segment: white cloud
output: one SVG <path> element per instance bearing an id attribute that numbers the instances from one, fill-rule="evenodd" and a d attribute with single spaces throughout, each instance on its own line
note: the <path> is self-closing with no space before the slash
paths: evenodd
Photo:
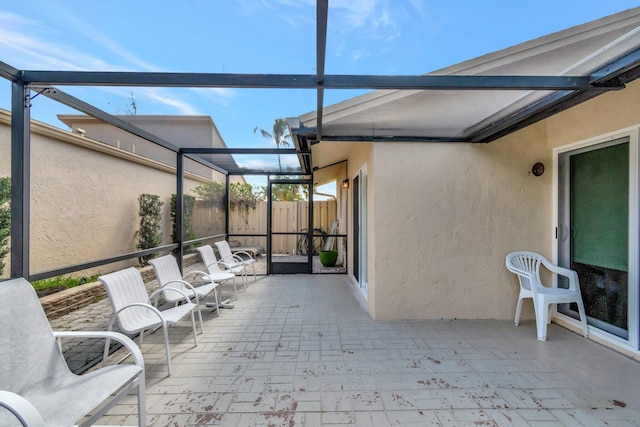
<path id="1" fill-rule="evenodd" d="M 106 67 L 106 63 L 98 58 L 83 53 L 68 45 L 63 45 L 52 41 L 53 35 L 36 20 L 30 19 L 8 12 L 0 10 L 0 46 L 3 52 L 3 61 L 15 67 L 25 69 L 57 69 L 64 70 L 99 69 L 96 67 Z"/>
<path id="2" fill-rule="evenodd" d="M 388 0 L 333 0 L 330 4 L 330 15 L 329 22 L 331 34 L 335 34 L 334 40 L 330 40 L 337 56 L 345 56 L 345 51 L 355 61 L 375 54 L 375 52 L 388 50 L 393 42 L 400 38 L 402 23 L 408 16 L 419 15 L 424 16 L 424 2 L 417 0 L 413 0 L 407 3 Z"/>
<path id="3" fill-rule="evenodd" d="M 148 72 L 161 71 L 160 68 L 143 60 L 108 37 L 68 13 L 60 14 L 59 19 L 65 21 L 65 28 L 72 28 L 85 38 L 91 40 L 115 56 L 120 63 L 108 62 L 96 56 L 79 51 L 67 42 L 56 41 L 56 33 L 42 25 L 39 21 L 21 16 L 11 12 L 0 10 L 0 48 L 3 54 L 2 60 L 11 66 L 21 69 L 61 70 L 78 71 L 128 71 L 141 68 Z M 180 114 L 198 114 L 197 108 L 180 97 L 176 94 L 179 89 L 161 88 L 137 88 L 135 93 L 150 103 L 159 104 Z M 196 88 L 188 90 L 218 105 L 229 106 L 236 94 L 236 90 L 225 88 Z M 130 89 L 99 87 L 96 90 L 114 93 L 126 100 L 130 93 Z"/>

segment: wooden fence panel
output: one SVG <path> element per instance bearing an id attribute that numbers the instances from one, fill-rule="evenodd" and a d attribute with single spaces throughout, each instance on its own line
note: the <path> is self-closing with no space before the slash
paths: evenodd
<path id="1" fill-rule="evenodd" d="M 242 246 L 262 246 L 266 249 L 266 241 L 265 237 L 239 236 L 245 234 L 267 235 L 267 201 L 262 201 L 257 203 L 255 208 L 251 208 L 247 210 L 237 209 L 229 211 L 229 233 L 233 235 L 232 240 L 238 241 Z M 282 201 L 272 203 L 272 212 L 273 232 L 300 232 L 308 227 L 307 201 L 288 202 Z M 224 210 L 213 208 L 203 202 L 196 202 L 192 219 L 194 232 L 197 237 L 224 233 Z M 314 201 L 314 228 L 319 228 L 328 232 L 331 225 L 337 214 L 335 200 Z M 272 251 L 275 254 L 297 254 L 297 247 L 298 236 L 273 236 Z"/>

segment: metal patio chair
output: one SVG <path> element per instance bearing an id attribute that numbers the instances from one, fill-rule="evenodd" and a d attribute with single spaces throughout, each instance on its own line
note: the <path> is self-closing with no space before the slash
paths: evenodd
<path id="1" fill-rule="evenodd" d="M 246 251 L 237 251 L 233 254 L 229 243 L 225 240 L 215 242 L 216 247 L 220 255 L 220 260 L 224 262 L 232 268 L 240 266 L 244 266 L 245 270 L 245 281 L 246 279 L 246 268 L 250 265 L 253 269 L 254 281 L 258 280 L 256 277 L 255 264 L 256 260 Z M 240 255 L 244 255 L 246 257 L 241 257 Z"/>
<path id="2" fill-rule="evenodd" d="M 171 376 L 171 359 L 169 345 L 168 326 L 174 325 L 187 314 L 191 315 L 192 325 L 195 345 L 198 345 L 194 312 L 197 308 L 196 304 L 192 303 L 188 296 L 178 289 L 166 287 L 158 290 L 148 295 L 140 272 L 134 267 L 125 269 L 98 277 L 105 287 L 113 309 L 114 314 L 109 322 L 108 329 L 111 330 L 116 320 L 123 331 L 128 334 L 140 333 L 140 347 L 142 344 L 144 331 L 156 329 L 162 327 L 163 331 L 168 372 Z M 151 302 L 155 295 L 166 291 L 171 291 L 182 294 L 184 303 L 162 311 L 153 306 Z M 105 360 L 108 353 L 108 340 L 105 346 Z"/>
<path id="3" fill-rule="evenodd" d="M 208 271 L 208 276 L 213 281 L 223 284 L 232 279 L 236 301 L 238 298 L 237 288 L 235 280 L 236 275 L 229 265 L 222 261 L 218 261 L 213 248 L 209 245 L 204 245 L 197 248 L 197 249 L 201 256 L 203 262 Z M 246 290 L 246 285 L 243 281 L 243 288 Z"/>
<path id="4" fill-rule="evenodd" d="M 201 312 L 200 303 L 207 295 L 213 292 L 215 301 L 215 308 L 219 316 L 219 308 L 217 290 L 219 284 L 214 281 L 209 280 L 207 273 L 197 270 L 191 271 L 183 275 L 180 271 L 176 258 L 173 255 L 170 254 L 152 259 L 148 262 L 153 266 L 160 288 L 168 287 L 178 289 L 182 293 L 178 293 L 169 289 L 163 294 L 166 301 L 173 304 L 178 305 L 183 299 L 182 294 L 186 294 L 190 299 L 195 299 L 202 331 L 204 330 Z M 201 275 L 205 281 L 211 282 L 198 286 L 192 286 L 194 285 L 185 279 L 191 275 L 196 276 Z M 212 302 L 206 306 L 214 306 Z"/>
<path id="5" fill-rule="evenodd" d="M 138 423 L 140 427 L 146 427 L 145 390 L 145 368 L 142 354 L 133 341 L 121 333 L 101 331 L 53 331 L 32 285 L 23 278 L 17 278 L 0 283 L 0 383 L 0 406 L 8 409 L 0 411 L 0 426 L 15 425 L 16 418 L 22 426 L 35 427 L 53 426 L 92 425 L 105 413 L 132 390 L 137 387 Z M 82 375 L 73 374 L 69 369 L 62 353 L 60 345 L 60 338 L 98 338 L 118 341 L 124 345 L 133 357 L 134 363 L 110 365 Z"/>

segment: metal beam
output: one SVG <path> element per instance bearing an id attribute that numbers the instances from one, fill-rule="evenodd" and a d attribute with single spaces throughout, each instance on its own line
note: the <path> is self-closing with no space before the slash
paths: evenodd
<path id="1" fill-rule="evenodd" d="M 625 85 L 611 86 L 603 86 L 592 84 L 590 76 L 530 76 L 508 75 L 430 75 L 408 76 L 342 75 L 326 75 L 323 87 L 334 89 L 377 89 L 400 90 L 587 90 L 604 91 L 622 89 Z"/>
<path id="2" fill-rule="evenodd" d="M 468 142 L 464 137 L 457 138 L 453 137 L 431 136 L 427 135 L 399 136 L 388 135 L 390 136 L 373 135 L 369 136 L 365 135 L 323 135 L 322 141 L 353 142 L 419 142 L 417 143 L 426 142 Z"/>
<path id="3" fill-rule="evenodd" d="M 25 70 L 23 76 L 25 82 L 42 85 L 80 85 L 103 86 L 168 87 L 224 87 L 247 88 L 313 88 L 317 86 L 315 76 L 311 75 L 288 74 L 284 75 L 270 74 L 245 74 L 211 73 L 132 72 L 75 71 L 49 71 Z"/>
<path id="4" fill-rule="evenodd" d="M 316 21 L 316 73 L 317 95 L 316 123 L 318 136 L 322 134 L 324 95 L 325 66 L 326 54 L 327 25 L 328 21 L 328 0 L 317 0 Z"/>
<path id="5" fill-rule="evenodd" d="M 11 124 L 11 266 L 10 273 L 11 277 L 23 277 L 29 280 L 30 228 L 30 122 L 29 86 L 17 81 L 12 83 Z"/>
<path id="6" fill-rule="evenodd" d="M 282 171 L 274 169 L 275 170 L 268 170 L 246 169 L 241 169 L 237 171 L 230 171 L 229 176 L 239 176 L 252 175 L 263 176 L 267 175 L 272 176 L 293 176 L 308 175 L 303 171 Z"/>
<path id="7" fill-rule="evenodd" d="M 1 61 L 0 62 L 0 77 L 2 77 L 13 82 L 21 82 L 22 80 L 21 72 L 17 69 Z"/>
<path id="8" fill-rule="evenodd" d="M 198 154 L 268 154 L 272 154 L 276 155 L 281 154 L 297 154 L 297 149 L 271 148 L 217 148 L 195 147 L 186 147 L 179 150 L 183 153 Z"/>
<path id="9" fill-rule="evenodd" d="M 320 87 L 327 89 L 368 89 L 413 90 L 579 90 L 592 90 L 601 91 L 623 89 L 623 85 L 610 86 L 593 84 L 590 76 L 521 76 L 499 75 L 428 75 L 406 76 L 382 75 L 324 75 L 322 81 L 318 82 L 318 75 L 230 74 L 168 73 L 133 72 L 94 72 L 72 71 L 22 71 L 25 82 L 40 86 L 63 85 L 118 86 L 173 87 L 224 87 L 249 88 L 316 89 Z"/>
<path id="10" fill-rule="evenodd" d="M 178 240 L 177 242 L 172 242 L 178 244 L 177 253 L 177 260 L 180 271 L 184 274 L 184 264 L 183 260 L 184 252 L 184 218 L 183 220 L 184 206 L 184 157 L 182 153 L 176 153 L 176 186 L 175 211 L 174 213 L 175 217 L 175 233 Z"/>

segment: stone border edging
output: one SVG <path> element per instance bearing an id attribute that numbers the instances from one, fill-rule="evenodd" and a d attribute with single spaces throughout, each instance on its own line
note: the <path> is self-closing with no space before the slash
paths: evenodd
<path id="1" fill-rule="evenodd" d="M 107 297 L 106 291 L 101 282 L 96 281 L 71 288 L 40 298 L 40 302 L 49 320 L 55 319 L 91 304 L 99 301 Z M 156 279 L 154 271 L 151 266 L 146 266 L 139 269 L 145 283 L 149 282 Z M 184 266 L 189 266 L 195 264 L 199 259 L 199 254 L 189 254 L 184 256 Z"/>

